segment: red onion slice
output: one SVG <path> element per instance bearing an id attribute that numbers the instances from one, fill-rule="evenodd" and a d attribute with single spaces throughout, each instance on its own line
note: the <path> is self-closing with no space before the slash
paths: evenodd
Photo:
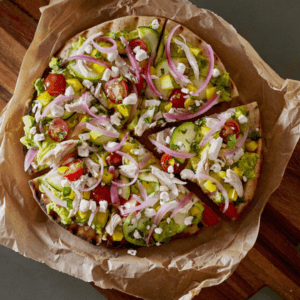
<path id="1" fill-rule="evenodd" d="M 127 122 L 130 123 L 134 118 L 136 114 L 137 109 L 139 102 L 139 94 L 137 89 L 136 84 L 131 85 L 133 86 L 133 90 L 137 97 L 137 102 L 132 106 L 132 110 L 129 118 Z"/>
<path id="2" fill-rule="evenodd" d="M 185 83 L 189 83 L 191 81 L 188 79 L 176 69 L 176 67 L 172 59 L 171 55 L 170 46 L 172 37 L 177 29 L 182 25 L 177 25 L 177 26 L 173 28 L 170 32 L 166 42 L 165 49 L 167 60 L 171 71 L 175 77 L 176 77 Z"/>
<path id="3" fill-rule="evenodd" d="M 113 180 L 111 187 L 110 192 L 112 204 L 116 204 L 120 202 L 119 197 L 118 191 L 119 187 L 118 187 L 117 183 L 119 184 L 123 182 L 121 180 L 117 180 L 115 183 Z"/>
<path id="4" fill-rule="evenodd" d="M 128 133 L 126 133 L 126 135 L 122 138 L 121 142 L 117 145 L 112 147 L 108 147 L 107 145 L 103 145 L 103 148 L 106 150 L 104 151 L 110 152 L 114 152 L 119 151 L 127 140 L 128 138 Z"/>
<path id="5" fill-rule="evenodd" d="M 97 157 L 100 164 L 100 174 L 98 179 L 96 183 L 90 187 L 89 188 L 81 189 L 81 191 L 90 191 L 97 187 L 100 183 L 102 179 L 104 170 L 104 167 L 103 162 L 100 156 L 96 153 L 95 154 Z"/>
<path id="6" fill-rule="evenodd" d="M 167 100 L 167 98 L 162 94 L 158 91 L 154 83 L 153 82 L 151 75 L 150 68 L 152 61 L 154 57 L 154 53 L 149 59 L 147 63 L 146 68 L 145 77 L 147 84 L 155 95 L 162 99 Z"/>
<path id="7" fill-rule="evenodd" d="M 149 233 L 146 243 L 147 241 L 147 246 L 149 246 L 151 241 L 151 240 L 155 227 L 154 225 L 158 225 L 166 213 L 175 208 L 178 204 L 178 202 L 176 201 L 171 201 L 161 206 L 161 207 L 158 211 L 154 217 L 153 222 L 153 223 L 149 232 Z"/>
<path id="8" fill-rule="evenodd" d="M 38 149 L 29 149 L 26 154 L 24 163 L 24 167 L 25 173 L 29 168 L 38 151 Z"/>
<path id="9" fill-rule="evenodd" d="M 197 154 L 195 153 L 184 153 L 172 150 L 169 148 L 154 140 L 150 138 L 148 139 L 158 148 L 168 154 L 174 157 L 179 158 L 191 158 L 195 156 Z"/>
<path id="10" fill-rule="evenodd" d="M 80 122 L 74 129 L 73 134 L 72 132 L 72 137 L 75 136 L 77 136 L 81 130 L 85 129 L 86 127 L 86 122 Z"/>
<path id="11" fill-rule="evenodd" d="M 140 193 L 144 201 L 147 201 L 148 199 L 147 193 L 145 188 L 141 182 L 139 181 L 138 180 L 138 185 Z"/>
<path id="12" fill-rule="evenodd" d="M 71 60 L 82 60 L 93 63 L 97 64 L 110 69 L 111 67 L 108 63 L 101 61 L 98 59 L 91 56 L 85 55 L 75 55 L 65 59 L 63 63 L 64 63 Z"/>
<path id="13" fill-rule="evenodd" d="M 164 113 L 163 115 L 166 119 L 175 120 L 185 120 L 193 118 L 198 116 L 206 112 L 207 111 L 216 104 L 220 96 L 216 94 L 213 98 L 206 103 L 202 108 L 200 108 L 198 112 L 192 114 L 188 113 L 178 114 Z"/>
<path id="14" fill-rule="evenodd" d="M 112 137 L 118 138 L 120 134 L 118 133 L 116 133 L 104 130 L 98 127 L 96 127 L 90 124 L 91 123 L 86 123 L 86 128 L 92 131 L 94 131 L 100 134 Z"/>
<path id="15" fill-rule="evenodd" d="M 97 43 L 92 40 L 93 41 L 91 41 L 95 49 L 102 53 L 112 53 L 116 51 L 117 49 L 117 43 L 111 38 L 102 36 L 97 38 L 98 40 L 102 40 L 110 42 L 112 45 L 112 46 L 108 48 L 99 46 Z"/>
<path id="16" fill-rule="evenodd" d="M 114 177 L 112 178 L 116 179 L 118 177 L 114 166 L 110 166 L 108 170 L 108 172 L 112 174 Z"/>
<path id="17" fill-rule="evenodd" d="M 116 181 L 116 182 L 113 181 L 114 184 L 118 186 L 129 186 L 135 183 L 137 179 L 139 174 L 139 170 L 137 162 L 129 155 L 126 153 L 120 151 L 116 151 L 116 153 L 123 157 L 127 158 L 130 161 L 136 166 L 137 170 L 134 178 L 128 183 L 120 183 Z"/>
<path id="18" fill-rule="evenodd" d="M 88 95 L 86 91 L 85 93 L 82 94 L 82 98 L 83 106 L 87 113 L 95 118 L 99 120 L 104 124 L 108 122 L 109 122 L 110 118 L 107 116 L 100 116 L 95 114 L 90 110 L 88 105 L 87 102 L 88 97 L 86 96 Z"/>
<path id="19" fill-rule="evenodd" d="M 198 90 L 191 94 L 194 96 L 198 95 L 207 85 L 209 82 L 212 76 L 214 65 L 214 54 L 212 49 L 210 45 L 208 44 L 206 44 L 205 47 L 209 57 L 209 67 L 208 74 L 205 80 L 201 86 L 200 86 Z"/>
<path id="20" fill-rule="evenodd" d="M 139 168 L 142 169 L 148 164 L 150 157 L 151 159 L 151 155 L 148 151 L 147 153 L 145 153 L 143 158 L 140 162 L 139 160 Z"/>
<path id="21" fill-rule="evenodd" d="M 178 204 L 174 210 L 170 217 L 171 218 L 178 213 L 180 209 L 184 207 L 193 197 L 194 194 L 192 193 L 190 193 L 179 203 Z"/>
<path id="22" fill-rule="evenodd" d="M 129 208 L 123 211 L 124 215 L 128 215 L 130 213 L 143 210 L 144 209 L 155 204 L 158 199 L 156 199 L 153 197 L 154 198 L 150 198 L 146 201 L 143 201 L 142 204 L 134 207 Z"/>
<path id="23" fill-rule="evenodd" d="M 227 151 L 225 151 L 219 154 L 220 157 L 228 155 L 231 155 L 238 151 L 243 145 L 247 138 L 249 131 L 249 122 L 248 125 L 242 139 L 236 144 L 237 148 Z"/>
<path id="24" fill-rule="evenodd" d="M 135 199 L 138 203 L 142 204 L 144 201 L 137 195 L 136 194 L 132 194 L 131 196 L 134 201 Z"/>
<path id="25" fill-rule="evenodd" d="M 65 207 L 67 207 L 67 203 L 66 202 L 61 200 L 53 195 L 49 189 L 42 184 L 41 185 L 41 186 L 45 192 L 46 195 L 54 202 L 60 206 L 67 208 Z"/>
<path id="26" fill-rule="evenodd" d="M 226 121 L 226 117 L 222 114 L 220 116 L 220 121 L 214 125 L 204 137 L 201 141 L 200 144 L 201 147 L 204 146 L 209 139 L 212 135 L 223 127 Z"/>
<path id="27" fill-rule="evenodd" d="M 220 190 L 223 195 L 225 199 L 225 204 L 223 212 L 224 213 L 226 212 L 229 206 L 229 198 L 227 193 L 225 189 L 221 183 L 212 177 L 208 175 L 202 174 L 197 174 L 193 177 L 196 179 L 200 179 L 209 180 L 216 184 L 218 189 Z"/>
<path id="28" fill-rule="evenodd" d="M 59 96 L 51 102 L 45 107 L 41 117 L 44 118 L 47 114 L 47 113 L 51 107 L 55 104 L 60 103 L 58 102 L 70 100 L 74 98 L 74 96 Z"/>
<path id="29" fill-rule="evenodd" d="M 140 69 L 138 61 L 136 59 L 132 50 L 129 46 L 128 42 L 127 41 L 124 37 L 125 36 L 121 36 L 120 39 L 124 44 L 128 53 L 128 57 L 132 65 L 132 66 L 135 70 L 136 77 L 137 83 L 139 83 L 141 79 L 140 76 Z"/>
<path id="30" fill-rule="evenodd" d="M 99 207 L 97 207 L 91 214 L 88 221 L 88 226 L 91 226 L 93 220 L 96 214 L 99 210 Z"/>

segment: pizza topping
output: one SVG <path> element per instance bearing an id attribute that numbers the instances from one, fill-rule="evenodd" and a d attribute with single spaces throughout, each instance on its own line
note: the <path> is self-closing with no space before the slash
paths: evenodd
<path id="1" fill-rule="evenodd" d="M 169 97 L 169 101 L 172 102 L 172 107 L 177 108 L 185 108 L 184 104 L 186 99 L 183 97 L 185 96 L 183 92 L 182 92 L 180 88 L 177 88 L 173 90 Z"/>
<path id="2" fill-rule="evenodd" d="M 97 43 L 92 40 L 91 41 L 92 45 L 93 43 L 94 48 L 98 50 L 99 52 L 104 53 L 113 53 L 117 51 L 117 45 L 116 41 L 111 38 L 103 36 L 99 37 L 97 37 L 97 40 L 103 40 L 108 42 L 112 44 L 112 46 L 110 47 L 102 47 L 97 44 Z"/>
<path id="3" fill-rule="evenodd" d="M 191 201 L 194 195 L 193 193 L 189 193 L 180 203 L 178 203 L 171 215 L 170 217 L 172 218 L 173 217 L 184 207 Z M 189 209 L 188 207 L 187 212 Z"/>
<path id="4" fill-rule="evenodd" d="M 195 174 L 192 170 L 187 169 L 183 169 L 180 173 L 180 177 L 184 180 L 192 180 Z"/>
<path id="5" fill-rule="evenodd" d="M 152 29 L 157 30 L 159 27 L 159 23 L 158 19 L 156 19 L 152 21 L 151 26 L 152 24 Z"/>
<path id="6" fill-rule="evenodd" d="M 111 217 L 105 228 L 106 232 L 110 235 L 113 235 L 114 232 L 116 227 L 122 222 L 122 218 L 117 214 L 113 213 L 111 216 Z"/>
<path id="7" fill-rule="evenodd" d="M 222 143 L 222 139 L 223 138 L 219 137 L 216 139 L 212 139 L 210 142 L 210 147 L 208 152 L 208 156 L 210 160 L 216 160 L 219 154 L 220 148 L 221 150 Z"/>
<path id="8" fill-rule="evenodd" d="M 243 185 L 240 179 L 235 172 L 231 169 L 227 169 L 226 172 L 226 177 L 222 178 L 224 179 L 224 182 L 231 184 L 235 189 L 237 192 L 239 197 L 242 197 L 243 195 Z"/>
<path id="9" fill-rule="evenodd" d="M 51 74 L 47 76 L 45 80 L 45 85 L 47 89 L 47 92 L 52 96 L 60 95 L 65 93 L 66 83 L 65 77 L 61 74 Z"/>
<path id="10" fill-rule="evenodd" d="M 244 124 L 248 122 L 248 118 L 242 114 L 242 116 L 241 114 L 238 118 L 238 120 L 240 124 Z"/>
<path id="11" fill-rule="evenodd" d="M 137 94 L 135 93 L 131 93 L 131 94 L 124 98 L 123 102 L 122 103 L 126 105 L 133 105 L 137 103 L 138 99 Z"/>
<path id="12" fill-rule="evenodd" d="M 56 104 L 57 104 L 63 101 L 67 101 L 73 99 L 73 96 L 59 96 L 45 107 L 41 116 L 41 118 L 43 118 L 48 115 L 47 114 L 49 110 L 50 109 Z"/>
<path id="13" fill-rule="evenodd" d="M 33 139 L 35 142 L 39 142 L 45 140 L 45 134 L 43 133 L 39 133 L 41 134 L 35 134 Z"/>
<path id="14" fill-rule="evenodd" d="M 64 173 L 63 176 L 67 178 L 70 181 L 75 181 L 79 179 L 83 174 L 84 172 L 84 168 L 82 160 L 78 159 L 66 165 L 68 168 Z"/>
<path id="15" fill-rule="evenodd" d="M 126 82 L 120 77 L 121 78 L 116 78 L 106 82 L 105 87 L 105 92 L 108 98 L 114 103 L 122 103 L 123 99 L 127 97 L 128 95 L 128 86 Z"/>
<path id="16" fill-rule="evenodd" d="M 86 128 L 92 131 L 94 131 L 102 135 L 110 136 L 111 137 L 118 138 L 120 134 L 118 133 L 117 133 L 110 131 L 105 130 L 99 127 L 93 126 L 92 124 L 84 122 L 81 123 L 85 123 Z"/>
<path id="17" fill-rule="evenodd" d="M 62 206 L 63 207 L 67 207 L 67 205 L 66 201 L 63 201 L 58 198 L 54 196 L 48 188 L 42 184 L 41 185 L 41 186 L 45 193 L 52 201 L 58 205 Z"/>
<path id="18" fill-rule="evenodd" d="M 51 108 L 51 113 L 54 118 L 59 118 L 63 116 L 64 114 L 64 108 L 56 104 L 54 104 Z"/>
<path id="19" fill-rule="evenodd" d="M 60 142 L 64 140 L 67 136 L 69 131 L 69 127 L 67 123 L 64 120 L 60 119 L 54 119 L 50 124 L 48 131 L 49 137 L 53 140 L 57 142 Z"/>
<path id="20" fill-rule="evenodd" d="M 231 119 L 227 121 L 226 121 L 221 131 L 220 135 L 224 141 L 228 142 L 228 136 L 235 135 L 237 139 L 238 138 L 240 134 L 240 127 L 238 123 L 235 120 Z"/>
<path id="21" fill-rule="evenodd" d="M 184 161 L 184 163 L 177 162 L 172 156 L 166 153 L 161 157 L 161 165 L 164 171 L 171 173 L 177 174 L 181 172 L 186 166 L 187 164 L 187 160 Z"/>
<path id="22" fill-rule="evenodd" d="M 24 168 L 25 172 L 28 170 L 32 162 L 37 154 L 38 150 L 39 149 L 29 149 L 26 154 L 24 164 Z"/>
<path id="23" fill-rule="evenodd" d="M 113 152 L 118 151 L 122 148 L 125 142 L 127 141 L 128 137 L 128 133 L 126 133 L 124 137 L 122 139 L 120 143 L 118 145 L 117 143 L 114 145 L 113 146 L 109 145 L 109 142 L 107 145 L 103 145 L 103 147 L 105 150 L 105 151 L 109 152 Z M 116 165 L 114 164 L 113 164 L 111 165 Z"/>
<path id="24" fill-rule="evenodd" d="M 207 226 L 213 226 L 217 224 L 220 220 L 219 218 L 210 207 L 206 206 L 203 212 L 203 214 L 202 223 Z M 224 207 L 220 208 L 223 209 Z"/>
<path id="25" fill-rule="evenodd" d="M 213 77 L 218 77 L 220 75 L 220 71 L 216 68 L 214 68 L 212 74 Z"/>

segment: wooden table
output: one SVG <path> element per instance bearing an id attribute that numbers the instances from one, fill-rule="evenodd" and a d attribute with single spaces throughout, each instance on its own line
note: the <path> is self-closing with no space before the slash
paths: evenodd
<path id="1" fill-rule="evenodd" d="M 300 217 L 299 193 L 297 189 L 300 185 L 300 144 L 299 142 L 289 163 L 281 185 L 268 202 L 262 215 L 260 231 L 257 241 L 254 247 L 243 260 L 233 275 L 223 283 L 217 286 L 203 289 L 200 295 L 193 299 L 247 299 L 267 284 L 270 287 L 285 299 L 300 299 Z M 23 57 L 33 38 L 40 16 L 39 7 L 49 4 L 47 0 L 15 0 L 11 1 L 3 0 L 0 5 L 0 110 L 3 109 L 12 96 Z M 97 288 L 107 299 L 138 299 L 113 290 L 105 290 Z"/>

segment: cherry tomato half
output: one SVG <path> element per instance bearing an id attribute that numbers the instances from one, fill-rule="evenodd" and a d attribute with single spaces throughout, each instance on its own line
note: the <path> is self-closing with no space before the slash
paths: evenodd
<path id="1" fill-rule="evenodd" d="M 115 153 L 109 153 L 111 154 L 107 155 L 106 159 L 106 163 L 111 166 L 118 166 L 122 164 L 122 157 L 118 154 L 114 152 Z"/>
<path id="2" fill-rule="evenodd" d="M 91 196 L 91 198 L 98 203 L 102 200 L 106 200 L 109 204 L 111 201 L 110 189 L 107 185 L 103 186 L 99 185 L 92 191 Z"/>
<path id="3" fill-rule="evenodd" d="M 238 214 L 236 208 L 233 203 L 229 203 L 229 206 L 225 213 L 229 218 L 233 219 L 233 220 L 238 218 Z M 225 204 L 224 203 L 220 203 L 222 204 L 219 204 L 220 209 L 223 211 L 224 209 Z"/>
<path id="4" fill-rule="evenodd" d="M 221 131 L 220 135 L 224 141 L 227 141 L 227 136 L 230 135 L 235 134 L 236 136 L 236 138 L 238 138 L 240 134 L 240 127 L 238 123 L 234 120 L 231 119 L 231 120 L 226 121 Z"/>
<path id="5" fill-rule="evenodd" d="M 202 218 L 202 223 L 207 226 L 212 226 L 218 224 L 220 220 L 216 213 L 210 208 L 210 207 L 206 206 L 205 207 Z"/>
<path id="6" fill-rule="evenodd" d="M 168 172 L 168 169 L 171 164 L 170 161 L 173 160 L 176 162 L 173 164 L 174 172 L 172 173 L 176 174 L 180 173 L 186 166 L 187 165 L 187 161 L 186 159 L 184 163 L 180 163 L 175 160 L 172 156 L 166 153 L 161 157 L 161 165 L 164 171 L 167 172 Z"/>
<path id="7" fill-rule="evenodd" d="M 115 79 L 113 79 L 105 83 L 105 91 L 107 96 L 112 102 L 120 104 L 124 98 L 128 96 L 128 87 L 127 83 L 123 80 L 119 80 L 119 78 Z"/>
<path id="8" fill-rule="evenodd" d="M 45 80 L 45 83 L 48 93 L 52 96 L 63 94 L 64 94 L 66 86 L 66 82 L 65 77 L 61 74 L 49 74 Z"/>
<path id="9" fill-rule="evenodd" d="M 69 131 L 69 127 L 67 123 L 63 120 L 58 118 L 59 119 L 54 119 L 50 124 L 48 131 L 48 133 L 51 139 L 57 142 L 60 142 L 64 140 L 67 136 Z"/>
<path id="10" fill-rule="evenodd" d="M 66 177 L 68 180 L 73 181 L 77 180 L 83 175 L 84 171 L 84 165 L 82 160 L 78 159 L 74 161 L 65 165 L 70 168 L 64 172 L 63 176 Z"/>
<path id="11" fill-rule="evenodd" d="M 184 105 L 186 98 L 183 97 L 187 95 L 183 93 L 182 93 L 180 88 L 175 88 L 177 89 L 174 89 L 169 97 L 169 101 L 171 101 L 173 105 L 171 105 L 175 108 L 184 108 Z"/>
<path id="12" fill-rule="evenodd" d="M 135 39 L 131 41 L 130 40 L 129 47 L 133 50 L 137 47 L 139 46 L 140 48 L 141 49 L 147 52 L 148 52 L 148 49 L 145 43 L 142 39 Z"/>

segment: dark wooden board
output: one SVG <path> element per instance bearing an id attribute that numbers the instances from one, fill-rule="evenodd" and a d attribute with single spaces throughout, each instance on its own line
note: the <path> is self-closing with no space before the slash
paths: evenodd
<path id="1" fill-rule="evenodd" d="M 220 285 L 202 290 L 200 294 L 194 298 L 195 300 L 206 299 L 227 299 L 234 300 L 247 299 L 266 285 L 270 287 L 285 299 L 300 299 L 300 217 L 299 193 L 300 179 L 300 144 L 299 142 L 289 163 L 281 185 L 268 202 L 262 216 L 259 235 L 256 243 L 231 277 Z M 0 95 L 0 110 L 3 109 L 12 96 L 23 57 L 33 38 L 40 16 L 39 7 L 49 4 L 47 0 L 15 0 L 11 1 L 3 0 L 0 4 Z M 114 290 L 106 290 L 94 287 L 108 299 L 130 300 L 136 298 Z"/>

